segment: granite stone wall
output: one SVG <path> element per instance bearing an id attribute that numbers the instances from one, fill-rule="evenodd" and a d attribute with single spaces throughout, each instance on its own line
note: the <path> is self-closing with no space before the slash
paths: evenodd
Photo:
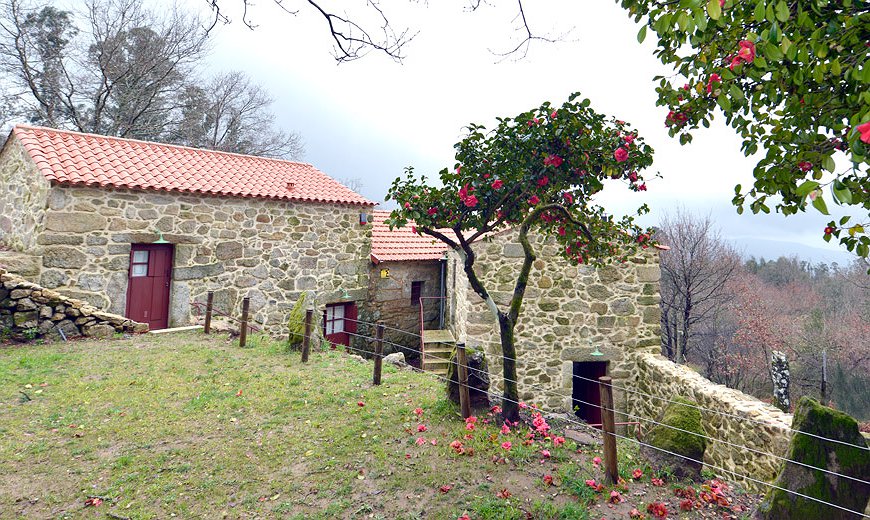
<path id="1" fill-rule="evenodd" d="M 660 345 L 659 268 L 657 251 L 649 250 L 635 256 L 628 263 L 599 268 L 571 265 L 558 255 L 557 244 L 540 236 L 531 236 L 538 258 L 534 264 L 517 327 L 518 373 L 520 398 L 541 404 L 551 410 L 571 411 L 573 407 L 572 395 L 574 362 L 601 361 L 608 363 L 608 371 L 617 385 L 630 374 L 624 355 L 632 350 L 656 348 Z M 482 300 L 471 289 L 463 272 L 458 254 L 451 251 L 450 308 L 455 314 L 451 326 L 457 336 L 472 345 L 483 345 L 488 353 L 494 392 L 502 392 L 502 362 L 496 321 Z M 500 308 L 507 308 L 523 257 L 522 246 L 517 242 L 515 230 L 494 235 L 476 246 L 476 267 L 482 282 Z M 605 355 L 599 357 L 591 356 L 594 345 Z M 616 404 L 624 403 L 624 396 L 615 391 Z"/>
<path id="2" fill-rule="evenodd" d="M 384 334 L 386 354 L 396 351 L 402 351 L 408 358 L 413 357 L 413 351 L 418 351 L 420 346 L 419 330 L 420 326 L 420 306 L 411 302 L 411 288 L 414 281 L 424 281 L 421 297 L 439 297 L 440 291 L 441 261 L 405 261 L 403 262 L 383 262 L 370 267 L 369 299 L 366 311 L 362 320 L 373 323 L 382 322 L 386 327 Z M 439 323 L 439 300 L 423 299 L 423 319 L 427 329 L 437 328 Z M 389 269 L 389 278 L 381 278 L 380 273 L 382 269 Z M 388 343 L 394 343 L 410 350 L 403 350 Z M 374 335 L 374 331 L 367 328 L 365 334 Z"/>
<path id="3" fill-rule="evenodd" d="M 791 433 L 792 416 L 737 390 L 713 383 L 688 367 L 676 364 L 657 353 L 646 351 L 629 352 L 626 362 L 629 367 L 628 387 L 640 392 L 626 402 L 627 412 L 633 415 L 629 420 L 640 420 L 645 431 L 654 425 L 643 419 L 658 420 L 667 404 L 667 400 L 681 395 L 695 401 L 701 409 L 702 425 L 707 436 L 714 440 L 708 440 L 704 460 L 718 474 L 728 474 L 716 468 L 735 472 L 730 477 L 740 482 L 749 489 L 763 489 L 757 484 L 738 475 L 747 476 L 764 481 L 772 481 L 781 467 L 782 461 L 768 454 L 785 456 Z M 653 395 L 659 399 L 647 397 L 641 394 Z M 750 447 L 754 452 L 740 447 Z"/>
<path id="4" fill-rule="evenodd" d="M 155 242 L 160 235 L 174 246 L 170 309 L 170 326 L 181 326 L 191 322 L 191 300 L 205 302 L 207 291 L 215 291 L 215 309 L 238 316 L 242 297 L 249 296 L 253 321 L 267 326 L 269 331 L 282 336 L 286 331 L 285 321 L 292 304 L 306 290 L 321 310 L 324 304 L 336 301 L 365 301 L 368 285 L 368 257 L 360 252 L 370 248 L 370 227 L 359 225 L 359 213 L 371 209 L 365 206 L 294 202 L 249 198 L 235 198 L 179 193 L 55 186 L 50 189 L 43 231 L 39 235 L 34 253 L 42 257 L 40 284 L 114 313 L 125 314 L 130 244 Z"/>
<path id="5" fill-rule="evenodd" d="M 121 316 L 101 311 L 82 301 L 66 297 L 56 292 L 29 282 L 18 276 L 0 269 L 0 337 L 22 340 L 30 340 L 45 336 L 54 338 L 91 337 L 109 337 L 116 333 L 132 333 L 147 332 L 148 324 L 138 323 Z"/>
<path id="6" fill-rule="evenodd" d="M 34 247 L 43 221 L 50 184 L 37 170 L 36 166 L 17 139 L 9 139 L 0 152 L 0 246 L 17 251 L 28 251 Z"/>

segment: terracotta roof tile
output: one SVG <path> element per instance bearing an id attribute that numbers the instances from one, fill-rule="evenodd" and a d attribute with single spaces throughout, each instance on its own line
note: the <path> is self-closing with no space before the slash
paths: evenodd
<path id="1" fill-rule="evenodd" d="M 421 236 L 413 233 L 411 227 L 415 224 L 411 220 L 407 226 L 391 230 L 384 222 L 389 215 L 389 211 L 375 210 L 373 214 L 372 223 L 372 246 L 371 255 L 373 263 L 378 263 L 386 261 L 404 261 L 441 260 L 448 248 L 445 244 L 429 236 Z"/>
<path id="2" fill-rule="evenodd" d="M 226 196 L 267 198 L 299 201 L 375 205 L 309 164 L 172 145 L 73 132 L 18 124 L 12 132 L 31 156 L 41 173 L 49 180 L 64 184 L 201 193 Z"/>

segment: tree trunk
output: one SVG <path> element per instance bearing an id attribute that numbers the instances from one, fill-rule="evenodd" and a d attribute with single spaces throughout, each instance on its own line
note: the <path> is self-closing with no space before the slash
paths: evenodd
<path id="1" fill-rule="evenodd" d="M 516 359 L 516 350 L 514 342 L 514 324 L 506 314 L 499 312 L 498 318 L 499 322 L 501 346 L 503 357 L 503 384 L 504 388 L 502 404 L 502 411 L 504 419 L 514 422 L 519 421 L 519 401 L 517 380 Z"/>

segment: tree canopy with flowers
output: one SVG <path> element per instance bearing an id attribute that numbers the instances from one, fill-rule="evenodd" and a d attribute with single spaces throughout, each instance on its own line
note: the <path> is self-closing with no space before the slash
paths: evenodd
<path id="1" fill-rule="evenodd" d="M 638 21 L 645 22 L 637 37 L 642 42 L 649 28 L 658 36 L 656 54 L 664 64 L 674 66 L 679 74 L 673 77 L 658 77 L 658 104 L 669 108 L 665 121 L 670 133 L 684 144 L 692 141 L 692 130 L 709 126 L 715 108 L 721 109 L 727 123 L 742 136 L 742 151 L 748 156 L 761 150 L 764 154 L 754 169 L 755 183 L 749 187 L 736 186 L 733 202 L 741 213 L 746 205 L 754 212 L 770 213 L 771 205 L 786 216 L 811 207 L 828 216 L 829 202 L 852 207 L 853 215 L 830 221 L 822 232 L 826 242 L 836 237 L 845 248 L 865 258 L 870 252 L 870 180 L 867 173 L 870 142 L 870 3 L 865 0 L 617 0 Z"/>
<path id="2" fill-rule="evenodd" d="M 574 94 L 559 108 L 547 103 L 514 117 L 499 118 L 496 127 L 489 131 L 482 125 L 470 124 L 466 137 L 456 144 L 455 166 L 440 171 L 440 187 L 430 184 L 425 176 L 417 177 L 412 168 L 408 168 L 405 177 L 394 180 L 387 197 L 400 205 L 387 220 L 390 227 L 401 227 L 414 220 L 414 233 L 429 235 L 443 242 L 460 255 L 471 287 L 483 300 L 498 322 L 503 361 L 504 389 L 502 409 L 506 420 L 518 420 L 515 330 L 529 277 L 536 255 L 529 237 L 529 232 L 539 232 L 552 237 L 559 243 L 562 255 L 572 263 L 598 265 L 613 261 L 622 261 L 651 243 L 650 231 L 637 226 L 633 214 L 617 218 L 595 203 L 594 198 L 609 183 L 622 183 L 635 191 L 646 191 L 646 185 L 639 171 L 651 165 L 653 151 L 625 122 L 601 115 L 589 108 L 590 102 Z M 488 233 L 516 227 L 524 255 L 509 305 L 497 305 L 478 275 L 473 245 Z M 647 205 L 641 205 L 636 214 L 646 213 Z"/>

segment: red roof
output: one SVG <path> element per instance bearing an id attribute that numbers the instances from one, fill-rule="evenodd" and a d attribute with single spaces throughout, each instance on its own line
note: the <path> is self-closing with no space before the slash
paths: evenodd
<path id="1" fill-rule="evenodd" d="M 267 198 L 299 201 L 369 205 L 375 204 L 316 169 L 311 164 L 171 145 L 24 125 L 17 125 L 12 131 L 35 162 L 39 170 L 48 180 L 64 184 L 198 193 L 226 196 Z"/>
<path id="2" fill-rule="evenodd" d="M 417 235 L 412 232 L 413 221 L 409 221 L 406 227 L 391 229 L 383 222 L 390 215 L 390 211 L 374 210 L 373 219 L 371 259 L 375 264 L 386 261 L 404 261 L 441 260 L 448 249 L 447 245 L 427 235 Z"/>

